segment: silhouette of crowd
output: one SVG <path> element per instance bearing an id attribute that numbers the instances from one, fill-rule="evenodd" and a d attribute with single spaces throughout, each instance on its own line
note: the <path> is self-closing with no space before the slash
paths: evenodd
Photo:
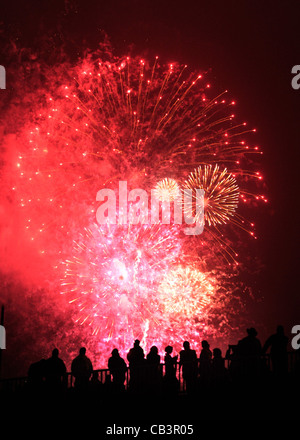
<path id="1" fill-rule="evenodd" d="M 132 346 L 124 356 L 117 348 L 113 348 L 107 359 L 107 368 L 96 369 L 91 360 L 85 347 L 78 347 L 78 353 L 71 362 L 70 370 L 67 369 L 58 349 L 54 348 L 49 358 L 40 360 L 31 364 L 26 378 L 6 380 L 0 381 L 0 399 L 8 418 L 17 414 L 22 418 L 71 419 L 126 420 L 133 417 L 142 418 L 148 417 L 152 420 L 171 414 L 172 420 L 187 419 L 196 420 L 200 417 L 209 420 L 215 416 L 224 420 L 228 417 L 245 418 L 252 418 L 259 413 L 264 420 L 267 412 L 271 418 L 288 417 L 296 412 L 292 402 L 299 396 L 300 350 L 288 351 L 288 339 L 282 326 L 278 326 L 277 330 L 261 344 L 256 330 L 252 328 L 245 329 L 245 335 L 233 345 L 223 348 L 213 346 L 210 340 L 201 340 L 199 349 L 194 347 L 189 341 L 184 341 L 180 349 L 167 345 L 162 353 L 155 344 L 146 352 L 139 340 L 134 340 Z"/>
<path id="2" fill-rule="evenodd" d="M 135 340 L 127 355 L 128 367 L 125 361 L 120 355 L 118 349 L 114 348 L 108 361 L 108 369 L 99 377 L 99 371 L 93 369 L 92 361 L 87 357 L 85 347 L 80 348 L 78 356 L 73 359 L 71 366 L 72 386 L 78 393 L 90 390 L 96 393 L 100 390 L 104 393 L 112 393 L 128 391 L 134 393 L 164 393 L 170 395 L 178 394 L 179 390 L 183 390 L 188 394 L 194 394 L 197 390 L 214 389 L 220 389 L 242 381 L 253 384 L 270 374 L 277 379 L 282 379 L 288 374 L 288 339 L 282 326 L 278 326 L 276 333 L 270 336 L 263 346 L 257 336 L 257 331 L 253 328 L 247 329 L 247 335 L 234 345 L 229 345 L 224 357 L 220 348 L 216 347 L 211 351 L 209 342 L 204 339 L 201 343 L 201 350 L 198 358 L 196 351 L 191 348 L 189 341 L 184 341 L 183 347 L 178 356 L 172 356 L 173 347 L 169 345 L 165 347 L 165 354 L 162 360 L 156 346 L 152 346 L 148 354 L 145 354 L 139 340 Z M 52 352 L 52 356 L 48 359 L 37 362 L 31 365 L 28 372 L 28 383 L 31 389 L 38 389 L 42 386 L 50 393 L 57 393 L 67 389 L 68 384 L 66 364 L 59 357 L 59 352 L 56 347 Z M 265 356 L 270 348 L 269 358 Z"/>

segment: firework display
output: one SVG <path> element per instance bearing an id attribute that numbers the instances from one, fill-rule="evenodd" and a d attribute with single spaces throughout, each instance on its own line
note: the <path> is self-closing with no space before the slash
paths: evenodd
<path id="1" fill-rule="evenodd" d="M 156 187 L 154 189 L 154 194 L 159 201 L 166 202 L 173 202 L 181 196 L 181 193 L 180 188 L 177 182 L 173 179 L 165 178 L 157 183 Z"/>
<path id="2" fill-rule="evenodd" d="M 18 249 L 10 253 L 16 262 L 14 269 L 24 275 L 30 285 L 39 288 L 39 294 L 55 303 L 56 310 L 72 312 L 73 329 L 87 345 L 90 340 L 99 366 L 115 345 L 125 352 L 137 337 L 148 347 L 155 341 L 161 350 L 172 341 L 182 342 L 186 338 L 197 344 L 205 333 L 213 334 L 221 327 L 229 331 L 230 296 L 236 289 L 231 280 L 236 260 L 221 257 L 228 222 L 232 227 L 239 225 L 253 235 L 253 225 L 247 226 L 239 212 L 239 201 L 255 201 L 265 198 L 247 189 L 250 181 L 261 180 L 261 174 L 247 165 L 251 154 L 260 154 L 258 147 L 249 145 L 245 135 L 250 132 L 244 123 L 235 123 L 232 111 L 235 104 L 224 92 L 215 97 L 204 75 L 190 73 L 188 67 L 175 64 L 161 65 L 157 57 L 152 64 L 145 60 L 127 57 L 118 59 L 106 56 L 91 55 L 68 70 L 61 68 L 53 85 L 42 88 L 33 100 L 33 109 L 13 140 L 6 139 L 6 159 L 2 174 L 3 178 L 2 210 L 8 215 L 11 210 L 16 216 L 11 225 L 7 225 L 1 252 L 3 257 L 13 235 L 18 241 Z M 170 215 L 170 224 L 165 224 L 159 219 L 153 224 L 114 224 L 98 225 L 95 212 L 100 205 L 95 196 L 101 188 L 108 188 L 116 192 L 120 181 L 127 181 L 128 191 L 138 188 L 154 194 L 160 202 L 168 202 L 172 207 L 175 201 L 182 198 L 186 189 L 204 189 L 204 232 L 198 237 L 190 237 L 183 232 L 184 224 L 174 224 Z M 209 316 L 215 306 L 220 317 L 216 325 Z M 228 236 L 228 250 L 233 245 Z"/>
<path id="3" fill-rule="evenodd" d="M 222 171 L 219 170 L 219 166 L 204 165 L 203 167 L 199 166 L 195 171 L 190 174 L 184 185 L 185 189 L 205 189 L 205 199 L 204 203 L 205 213 L 205 219 L 208 225 L 225 224 L 234 216 L 238 204 L 239 194 L 239 188 L 234 177 L 228 173 L 226 168 Z"/>

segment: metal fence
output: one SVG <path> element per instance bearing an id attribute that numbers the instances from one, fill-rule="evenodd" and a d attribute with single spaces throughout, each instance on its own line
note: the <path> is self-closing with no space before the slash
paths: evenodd
<path id="1" fill-rule="evenodd" d="M 13 392 L 20 390 L 27 386 L 28 382 L 28 376 L 20 377 L 2 379 L 0 381 L 0 392 L 6 391 Z M 288 353 L 288 373 L 291 374 L 299 373 L 300 369 L 300 350 L 299 350 Z M 98 374 L 98 380 L 103 384 L 110 380 L 111 374 L 110 369 L 97 369 L 93 371 Z M 182 376 L 182 371 L 178 362 L 176 365 L 176 377 L 178 381 L 180 394 L 185 392 L 185 382 Z M 258 359 L 259 365 L 263 365 L 267 371 L 272 371 L 272 363 L 269 355 L 267 354 Z M 67 372 L 67 387 L 71 389 L 74 385 L 74 377 L 71 372 Z M 125 374 L 125 390 L 128 390 L 130 381 L 130 369 L 128 368 Z M 160 363 L 160 377 L 163 378 L 165 374 L 165 363 Z M 225 359 L 225 367 L 229 370 L 233 360 Z M 147 369 L 144 369 L 142 374 L 147 375 Z"/>

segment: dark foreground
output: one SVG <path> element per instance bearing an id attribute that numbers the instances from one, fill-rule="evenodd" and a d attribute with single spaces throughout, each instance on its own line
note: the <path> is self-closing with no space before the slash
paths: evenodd
<path id="1" fill-rule="evenodd" d="M 113 424 L 144 423 L 190 423 L 199 424 L 204 420 L 229 420 L 233 419 L 248 420 L 299 420 L 298 402 L 300 389 L 298 377 L 294 376 L 289 376 L 279 381 L 272 378 L 256 383 L 247 382 L 231 383 L 218 388 L 196 386 L 194 390 L 190 393 L 167 394 L 162 392 L 130 393 L 130 391 L 118 392 L 103 390 L 90 390 L 78 393 L 73 387 L 57 394 L 51 390 L 41 392 L 37 390 L 33 391 L 26 388 L 12 392 L 1 392 L 1 420 L 97 420 L 104 431 L 106 427 Z"/>

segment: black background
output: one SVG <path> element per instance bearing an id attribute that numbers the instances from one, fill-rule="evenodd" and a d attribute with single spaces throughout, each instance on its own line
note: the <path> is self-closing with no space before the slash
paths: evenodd
<path id="1" fill-rule="evenodd" d="M 129 46 L 133 53 L 151 57 L 157 55 L 165 62 L 177 61 L 188 65 L 193 70 L 203 70 L 211 68 L 217 87 L 228 90 L 237 101 L 236 115 L 257 129 L 256 141 L 264 151 L 261 166 L 267 186 L 268 204 L 255 212 L 258 238 L 255 248 L 265 266 L 255 282 L 259 294 L 265 298 L 257 307 L 255 318 L 261 320 L 271 333 L 278 323 L 284 324 L 289 335 L 292 325 L 300 324 L 298 282 L 299 242 L 298 227 L 299 205 L 298 201 L 300 89 L 295 91 L 291 85 L 293 65 L 300 64 L 299 29 L 300 1 L 195 1 L 117 0 L 97 1 L 21 0 L 2 2 L 0 15 L 2 48 L 9 42 L 14 42 L 20 47 L 29 47 L 34 51 L 44 47 L 44 58 L 51 57 L 51 47 L 62 45 L 74 59 L 86 48 L 95 49 L 105 32 L 109 37 L 117 55 L 127 54 Z M 9 65 L 6 52 L 2 50 L 0 64 Z M 9 68 L 7 78 L 9 87 Z"/>

